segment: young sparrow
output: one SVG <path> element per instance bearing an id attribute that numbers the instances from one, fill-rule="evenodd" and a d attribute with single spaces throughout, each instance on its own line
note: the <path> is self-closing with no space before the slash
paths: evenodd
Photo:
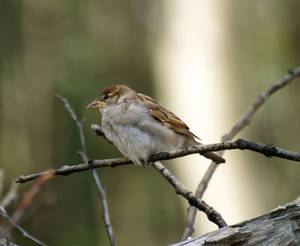
<path id="1" fill-rule="evenodd" d="M 114 144 L 119 151 L 125 156 L 132 160 L 134 164 L 140 166 L 146 164 L 150 156 L 162 152 L 167 152 L 183 148 L 194 145 L 199 144 L 195 139 L 200 139 L 190 131 L 188 126 L 174 114 L 166 109 L 155 100 L 145 95 L 136 92 L 130 88 L 124 85 L 115 85 L 105 88 L 97 99 L 86 107 L 90 109 L 99 109 L 102 116 L 102 127 L 105 137 Z M 223 158 L 213 153 L 207 153 L 203 155 L 217 163 L 222 163 L 226 161 Z"/>

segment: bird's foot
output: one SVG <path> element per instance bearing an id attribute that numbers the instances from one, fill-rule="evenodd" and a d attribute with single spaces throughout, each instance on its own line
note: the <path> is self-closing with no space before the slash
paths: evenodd
<path id="1" fill-rule="evenodd" d="M 161 153 L 154 154 L 149 156 L 148 161 L 150 162 L 154 162 L 160 160 L 168 160 L 170 158 L 170 154 L 167 152 L 159 152 Z"/>

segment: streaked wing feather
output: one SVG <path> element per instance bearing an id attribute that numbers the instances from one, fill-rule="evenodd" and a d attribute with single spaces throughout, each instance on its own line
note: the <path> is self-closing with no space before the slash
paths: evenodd
<path id="1" fill-rule="evenodd" d="M 138 93 L 137 95 L 140 100 L 143 101 L 154 119 L 155 119 L 170 129 L 180 134 L 187 135 L 194 137 L 200 140 L 200 138 L 198 137 L 190 131 L 188 126 L 178 117 L 173 113 L 166 109 L 155 100 L 148 96 Z"/>

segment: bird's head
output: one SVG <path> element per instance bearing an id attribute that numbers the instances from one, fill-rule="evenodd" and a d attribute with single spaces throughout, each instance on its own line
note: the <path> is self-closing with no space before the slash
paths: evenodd
<path id="1" fill-rule="evenodd" d="M 113 85 L 104 89 L 97 98 L 96 100 L 95 100 L 86 107 L 89 109 L 102 109 L 111 106 L 123 103 L 123 102 L 136 96 L 136 92 L 127 86 L 123 85 Z"/>

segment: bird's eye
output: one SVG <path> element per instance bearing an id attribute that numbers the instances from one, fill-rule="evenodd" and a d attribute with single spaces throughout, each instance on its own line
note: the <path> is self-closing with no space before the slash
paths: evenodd
<path id="1" fill-rule="evenodd" d="M 110 97 L 109 96 L 107 93 L 104 97 L 105 101 L 106 100 Z"/>

